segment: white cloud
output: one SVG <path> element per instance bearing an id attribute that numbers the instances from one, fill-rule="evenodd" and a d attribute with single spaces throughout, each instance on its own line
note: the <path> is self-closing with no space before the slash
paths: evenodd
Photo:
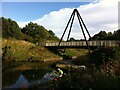
<path id="1" fill-rule="evenodd" d="M 120 0 L 98 0 L 92 3 L 86 4 L 88 5 L 83 5 L 77 8 L 79 11 L 83 19 L 86 24 L 91 35 L 93 35 L 97 33 L 102 30 L 105 30 L 107 32 L 112 31 L 113 33 L 113 31 L 118 29 L 118 1 Z M 61 9 L 57 11 L 53 11 L 46 15 L 45 15 L 41 18 L 37 20 L 33 21 L 31 21 L 40 24 L 38 25 L 43 25 L 46 29 L 51 30 L 53 30 L 58 37 L 61 37 L 62 34 L 68 21 L 71 14 L 73 10 L 73 8 L 64 8 L 62 9 Z M 75 18 L 74 24 L 72 30 L 71 36 L 75 37 L 77 39 L 81 39 L 83 36 L 81 32 L 81 29 L 80 29 L 78 24 L 78 20 Z M 18 22 L 18 23 L 20 26 L 21 27 L 25 26 L 26 23 L 29 23 L 27 22 Z"/>

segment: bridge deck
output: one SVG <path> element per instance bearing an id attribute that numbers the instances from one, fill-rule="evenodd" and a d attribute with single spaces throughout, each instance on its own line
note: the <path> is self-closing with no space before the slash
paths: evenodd
<path id="1" fill-rule="evenodd" d="M 105 41 L 88 41 L 88 45 L 90 46 L 94 46 L 92 47 L 97 46 L 118 46 L 118 42 L 120 42 L 120 41 L 116 41 L 110 40 L 112 41 L 108 40 L 110 41 L 107 40 Z M 76 47 L 83 46 L 87 46 L 86 43 L 86 41 L 70 41 L 72 42 L 68 41 L 70 42 L 61 42 L 60 47 Z M 60 42 L 49 42 L 45 44 L 45 47 L 54 47 L 58 46 L 58 43 Z"/>

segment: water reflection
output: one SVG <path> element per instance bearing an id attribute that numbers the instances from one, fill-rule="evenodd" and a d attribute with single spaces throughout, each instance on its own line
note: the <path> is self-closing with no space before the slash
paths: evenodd
<path id="1" fill-rule="evenodd" d="M 20 76 L 14 85 L 12 85 L 9 87 L 7 88 L 28 88 L 29 83 L 25 77 L 21 74 Z"/>
<path id="2" fill-rule="evenodd" d="M 18 88 L 23 86 L 24 87 L 28 87 L 28 85 L 31 85 L 29 84 L 37 81 L 38 83 L 42 81 L 41 80 L 47 72 L 51 71 L 50 66 L 49 68 L 49 64 L 55 63 L 53 62 L 40 63 L 36 62 L 38 63 L 28 63 L 25 65 L 26 64 L 16 67 L 15 68 L 15 69 L 5 71 L 1 74 L 4 74 L 2 75 L 3 79 L 2 81 L 3 85 L 3 89 L 5 87 L 13 87 L 17 88 L 18 86 Z M 33 68 L 29 70 L 30 69 L 22 69 L 25 67 L 29 67 L 28 66 Z M 25 82 L 24 83 L 20 85 L 21 82 Z M 21 71 L 20 69 L 21 67 Z"/>
<path id="3" fill-rule="evenodd" d="M 54 80 L 55 77 L 56 79 L 59 75 L 59 73 L 56 73 L 56 74 L 52 72 L 50 72 L 46 73 L 43 77 L 37 80 L 28 81 L 26 78 L 27 78 L 27 73 L 25 72 L 23 72 L 19 77 L 16 82 L 16 83 L 8 87 L 5 88 L 19 88 L 17 89 L 22 88 L 29 88 L 33 86 L 43 84 L 48 82 L 49 81 Z M 35 78 L 35 76 L 33 73 L 33 78 Z"/>

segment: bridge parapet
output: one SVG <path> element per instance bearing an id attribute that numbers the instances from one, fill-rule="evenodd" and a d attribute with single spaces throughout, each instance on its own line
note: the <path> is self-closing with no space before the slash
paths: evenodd
<path id="1" fill-rule="evenodd" d="M 118 46 L 117 42 L 118 42 L 120 41 L 106 40 L 100 40 L 96 41 L 88 41 L 88 45 L 90 46 L 94 46 L 92 47 L 97 46 Z M 60 43 L 60 47 L 74 47 L 83 46 L 87 46 L 86 43 L 86 41 L 70 41 L 68 42 L 62 42 Z M 45 46 L 46 47 L 54 47 L 58 46 L 59 42 L 48 42 L 50 43 L 46 43 Z"/>

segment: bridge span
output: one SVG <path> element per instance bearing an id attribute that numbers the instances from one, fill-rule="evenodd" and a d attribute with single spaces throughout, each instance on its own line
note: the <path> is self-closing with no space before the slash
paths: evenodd
<path id="1" fill-rule="evenodd" d="M 92 47 L 99 47 L 104 46 L 109 47 L 118 46 L 118 44 L 120 41 L 108 40 L 98 40 L 96 41 L 87 41 L 89 46 Z M 86 41 L 68 41 L 66 42 L 61 42 L 59 46 L 60 47 L 66 47 L 64 48 L 71 47 L 87 47 Z M 45 42 L 45 47 L 58 47 L 59 42 L 47 42 L 46 44 Z"/>

